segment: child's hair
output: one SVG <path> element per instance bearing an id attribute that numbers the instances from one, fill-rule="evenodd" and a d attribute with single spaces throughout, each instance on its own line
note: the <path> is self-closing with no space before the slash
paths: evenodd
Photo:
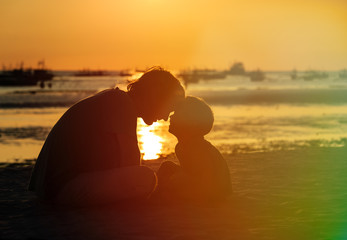
<path id="1" fill-rule="evenodd" d="M 204 100 L 200 98 L 191 96 L 187 96 L 184 101 L 179 107 L 181 113 L 182 111 L 184 115 L 183 118 L 185 125 L 190 126 L 185 130 L 196 135 L 203 136 L 207 134 L 211 131 L 213 124 L 214 120 L 214 116 L 212 111 L 208 104 Z"/>
<path id="2" fill-rule="evenodd" d="M 131 82 L 127 86 L 127 90 L 130 91 L 135 92 L 140 95 L 146 92 L 156 96 L 163 101 L 167 100 L 173 96 L 180 96 L 185 97 L 185 91 L 178 79 L 173 76 L 169 71 L 165 70 L 162 67 L 156 66 L 145 71 L 143 75 L 139 78 Z"/>

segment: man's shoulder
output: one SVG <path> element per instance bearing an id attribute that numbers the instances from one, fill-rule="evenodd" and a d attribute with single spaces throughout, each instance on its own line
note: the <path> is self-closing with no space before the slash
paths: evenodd
<path id="1" fill-rule="evenodd" d="M 97 106 L 103 108 L 107 111 L 111 109 L 114 112 L 120 111 L 123 114 L 129 113 L 130 115 L 133 114 L 134 109 L 134 105 L 129 95 L 124 91 L 117 87 L 115 88 L 107 89 L 96 94 L 92 97 L 96 99 L 95 100 Z"/>
<path id="2" fill-rule="evenodd" d="M 126 92 L 122 90 L 117 87 L 117 88 L 112 89 L 110 92 L 110 94 L 113 99 L 115 104 L 120 105 L 126 108 L 133 108 L 133 103 L 130 97 Z"/>
<path id="3" fill-rule="evenodd" d="M 121 90 L 117 87 L 116 88 L 112 88 L 106 89 L 97 93 L 96 93 L 91 97 L 100 98 L 114 98 L 127 99 L 129 98 L 127 93 L 125 91 Z"/>

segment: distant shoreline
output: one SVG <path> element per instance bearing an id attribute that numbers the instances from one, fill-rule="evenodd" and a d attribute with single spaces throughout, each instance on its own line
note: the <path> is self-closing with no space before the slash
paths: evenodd
<path id="1" fill-rule="evenodd" d="M 232 91 L 206 91 L 190 91 L 189 94 L 201 97 L 210 104 L 215 105 L 235 105 L 240 104 L 244 105 L 265 104 L 333 104 L 340 105 L 347 104 L 347 89 L 330 88 L 332 89 L 257 89 L 253 90 L 245 89 L 240 89 Z M 29 90 L 27 91 L 18 91 L 0 95 L 0 108 L 34 108 L 57 107 L 68 107 L 80 100 L 91 95 L 97 91 L 89 90 L 66 90 L 68 91 L 61 90 L 53 91 Z"/>

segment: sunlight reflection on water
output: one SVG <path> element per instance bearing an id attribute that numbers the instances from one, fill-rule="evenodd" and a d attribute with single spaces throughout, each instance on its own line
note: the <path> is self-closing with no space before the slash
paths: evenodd
<path id="1" fill-rule="evenodd" d="M 263 151 L 270 151 L 286 149 L 294 149 L 308 146 L 323 147 L 340 147 L 347 146 L 347 105 L 294 105 L 279 104 L 275 105 L 240 105 L 224 106 L 212 105 L 215 118 L 214 126 L 211 132 L 205 137 L 223 153 Z M 0 109 L 0 162 L 6 162 L 18 159 L 27 159 L 36 158 L 51 128 L 67 108 L 25 108 L 23 109 Z M 138 122 L 138 136 L 139 146 L 143 160 L 157 159 L 173 153 L 178 140 L 168 132 L 169 121 L 159 121 L 148 127 L 139 117 Z"/>
<path id="2" fill-rule="evenodd" d="M 144 160 L 159 159 L 160 155 L 162 152 L 164 139 L 162 137 L 155 133 L 155 129 L 159 127 L 162 124 L 159 122 L 154 122 L 152 125 L 148 126 L 145 124 L 141 118 L 138 118 L 138 127 L 137 125 L 138 130 L 137 130 L 139 146 L 143 161 Z"/>

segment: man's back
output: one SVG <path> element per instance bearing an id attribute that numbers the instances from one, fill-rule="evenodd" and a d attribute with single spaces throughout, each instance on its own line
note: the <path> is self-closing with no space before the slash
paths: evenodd
<path id="1" fill-rule="evenodd" d="M 132 109 L 125 93 L 117 89 L 109 89 L 78 102 L 68 110 L 64 114 L 55 125 L 48 136 L 44 145 L 38 157 L 29 186 L 29 190 L 33 190 L 40 196 L 46 198 L 50 198 L 54 196 L 66 182 L 81 173 L 94 171 L 98 171 L 110 169 L 118 167 L 119 163 L 118 161 L 120 152 L 115 133 L 127 132 L 134 135 L 134 139 L 136 139 L 136 116 Z"/>

